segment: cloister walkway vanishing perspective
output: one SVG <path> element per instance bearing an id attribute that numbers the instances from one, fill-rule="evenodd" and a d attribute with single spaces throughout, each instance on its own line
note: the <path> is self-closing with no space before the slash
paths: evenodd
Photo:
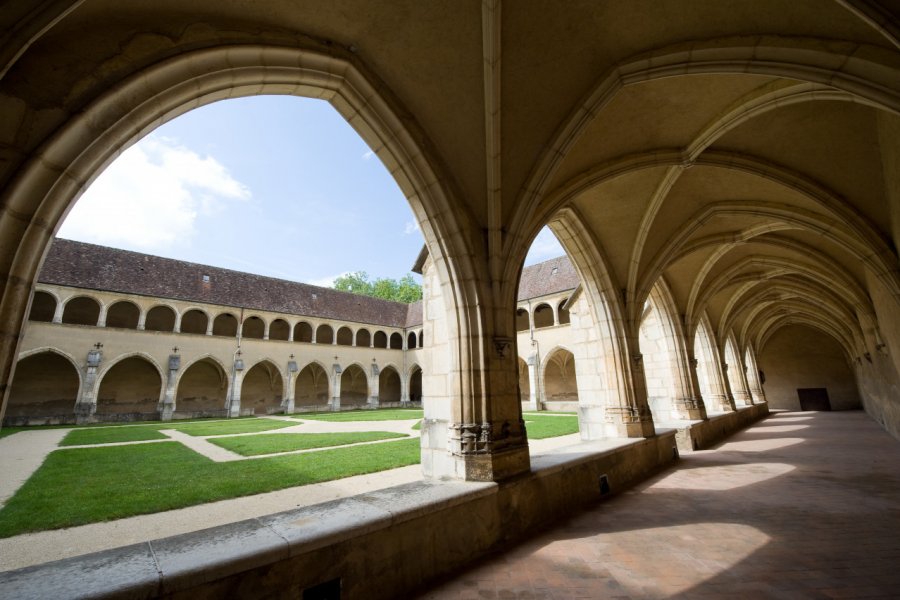
<path id="1" fill-rule="evenodd" d="M 677 468 L 668 470 L 623 495 L 577 515 L 542 534 L 497 555 L 423 595 L 430 599 L 521 598 L 665 598 L 669 597 L 810 598 L 897 597 L 900 580 L 900 446 L 870 418 L 861 412 L 779 412 L 739 433 L 716 448 L 683 455 Z"/>

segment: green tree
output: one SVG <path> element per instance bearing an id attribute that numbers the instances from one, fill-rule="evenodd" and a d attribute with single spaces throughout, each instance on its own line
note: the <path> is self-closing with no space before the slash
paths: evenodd
<path id="1" fill-rule="evenodd" d="M 421 286 L 415 282 L 412 275 L 408 274 L 399 280 L 388 278 L 379 278 L 370 282 L 367 274 L 364 270 L 337 277 L 333 283 L 334 289 L 394 301 L 409 303 L 421 300 L 422 296 Z"/>

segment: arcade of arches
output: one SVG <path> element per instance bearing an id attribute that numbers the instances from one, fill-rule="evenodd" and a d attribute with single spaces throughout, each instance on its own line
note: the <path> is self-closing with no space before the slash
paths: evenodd
<path id="1" fill-rule="evenodd" d="M 27 315 L 33 305 L 36 329 L 50 312 L 47 298 L 32 302 L 44 254 L 68 208 L 101 168 L 143 133 L 193 108 L 228 97 L 270 93 L 312 96 L 329 102 L 354 127 L 394 177 L 418 218 L 428 248 L 418 261 L 425 285 L 418 353 L 425 413 L 422 431 L 422 470 L 431 479 L 503 481 L 532 471 L 521 407 L 571 401 L 574 380 L 582 439 L 633 438 L 662 449 L 666 422 L 709 423 L 774 407 L 862 408 L 895 437 L 900 437 L 900 41 L 900 9 L 890 0 L 572 2 L 549 10 L 545 3 L 492 0 L 378 3 L 265 0 L 263 10 L 248 10 L 245 3 L 214 1 L 126 3 L 103 0 L 11 1 L 4 6 L 0 64 L 0 207 L 0 277 L 0 375 L 5 411 L 17 410 L 9 394 Z M 548 301 L 519 285 L 524 257 L 537 233 L 547 224 L 565 247 L 578 283 Z M 340 383 L 331 376 L 329 395 L 345 385 L 373 399 L 387 365 L 370 350 L 403 353 L 410 331 L 358 325 L 374 342 L 351 361 L 342 358 Z M 93 333 L 113 319 L 117 333 L 147 328 L 133 308 L 80 297 L 67 302 L 57 321 L 85 331 L 79 356 L 52 358 L 65 373 L 97 341 Z M 99 390 L 89 401 L 97 407 L 146 397 L 153 375 L 165 383 L 160 402 L 171 398 L 166 356 L 156 358 L 155 375 L 135 355 L 128 364 L 141 367 L 140 389 Z M 355 350 L 341 323 L 287 323 L 295 336 L 344 352 Z M 284 355 L 256 383 L 260 407 L 275 406 L 274 374 L 294 376 Z M 241 314 L 207 315 L 211 337 L 233 340 Z M 310 368 L 303 376 L 305 398 L 319 397 L 322 382 Z M 29 384 L 50 405 L 60 400 L 34 381 Z M 333 376 L 336 350 L 317 367 Z M 552 380 L 556 395 L 541 398 L 542 378 Z M 411 371 L 392 361 L 403 386 Z M 247 338 L 245 344 L 292 343 Z M 552 512 L 546 490 L 540 510 Z M 248 368 L 267 357 L 243 358 Z"/>

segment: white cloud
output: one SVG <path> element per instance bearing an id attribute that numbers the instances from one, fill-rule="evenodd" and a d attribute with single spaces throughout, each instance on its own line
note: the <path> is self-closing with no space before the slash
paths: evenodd
<path id="1" fill-rule="evenodd" d="M 404 234 L 408 235 L 419 231 L 420 229 L 419 223 L 416 221 L 410 221 L 405 224 Z"/>
<path id="2" fill-rule="evenodd" d="M 362 156 L 363 159 L 368 161 L 369 160 L 374 156 L 374 151 L 370 150 L 365 153 Z"/>
<path id="3" fill-rule="evenodd" d="M 545 226 L 535 238 L 529 250 L 524 263 L 526 266 L 561 256 L 566 254 L 561 244 L 549 228 Z"/>
<path id="4" fill-rule="evenodd" d="M 248 200 L 251 196 L 249 188 L 232 177 L 227 168 L 211 156 L 203 156 L 169 138 L 149 136 L 125 151 L 97 178 L 74 206 L 59 231 L 61 237 L 108 245 L 118 245 L 143 250 L 162 250 L 176 242 L 187 242 L 195 233 L 194 222 L 200 214 L 211 214 L 224 208 L 228 202 Z"/>

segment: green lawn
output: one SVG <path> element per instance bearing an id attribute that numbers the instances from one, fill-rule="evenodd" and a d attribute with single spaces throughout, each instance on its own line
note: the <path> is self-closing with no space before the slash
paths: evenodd
<path id="1" fill-rule="evenodd" d="M 100 444 L 139 441 L 158 439 L 166 439 L 166 436 L 153 427 L 110 427 L 106 428 L 76 429 L 67 434 L 59 444 L 61 446 L 70 446 Z"/>
<path id="2" fill-rule="evenodd" d="M 579 429 L 577 416 L 571 415 L 562 416 L 540 415 L 536 413 L 528 413 L 523 415 L 525 422 L 528 439 L 541 439 L 577 433 Z"/>
<path id="3" fill-rule="evenodd" d="M 272 430 L 295 426 L 299 424 L 288 421 L 261 419 L 254 419 L 212 422 L 208 423 L 198 422 L 186 424 L 168 425 L 160 427 L 159 429 L 174 429 L 186 434 L 194 436 L 200 436 L 223 435 L 241 433 L 251 433 Z"/>
<path id="4" fill-rule="evenodd" d="M 307 420 L 316 420 L 334 422 L 369 421 L 400 420 L 422 419 L 424 414 L 422 409 L 377 409 L 373 410 L 359 410 L 338 412 L 322 413 L 296 414 L 292 418 Z"/>
<path id="5" fill-rule="evenodd" d="M 396 438 L 408 437 L 408 435 L 388 432 L 371 431 L 365 432 L 305 434 L 301 433 L 273 434 L 264 434 L 249 436 L 230 437 L 209 439 L 211 443 L 245 456 L 253 456 L 325 447 Z"/>
<path id="6" fill-rule="evenodd" d="M 299 425 L 288 421 L 278 421 L 270 419 L 237 419 L 235 420 L 178 422 L 167 422 L 163 424 L 115 426 L 75 429 L 64 438 L 60 445 L 65 446 L 98 444 L 163 439 L 167 437 L 158 431 L 164 429 L 174 429 L 193 436 L 225 435 L 239 433 L 252 433 Z"/>
<path id="7" fill-rule="evenodd" d="M 38 470 L 0 511 L 0 538 L 27 532 L 67 527 L 184 507 L 203 503 L 336 479 L 419 463 L 420 441 L 414 438 L 390 442 L 254 460 L 216 463 L 175 442 L 114 447 L 59 450 L 52 452 Z"/>

